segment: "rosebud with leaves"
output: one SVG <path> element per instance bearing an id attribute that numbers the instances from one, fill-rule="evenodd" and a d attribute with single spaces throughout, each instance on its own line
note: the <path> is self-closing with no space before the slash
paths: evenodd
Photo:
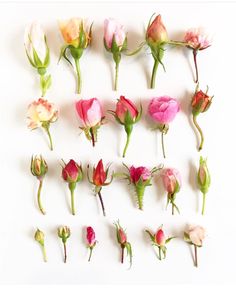
<path id="1" fill-rule="evenodd" d="M 50 124 L 58 120 L 58 111 L 53 103 L 51 103 L 44 99 L 40 98 L 39 97 L 38 101 L 33 101 L 28 107 L 27 115 L 28 121 L 28 128 L 32 130 L 41 127 L 44 129 L 49 139 L 50 145 L 50 150 L 53 150 L 53 146 L 52 139 L 50 132 Z"/>
<path id="2" fill-rule="evenodd" d="M 211 46 L 211 43 L 212 41 L 205 31 L 202 27 L 198 28 L 193 28 L 188 30 L 185 35 L 184 40 L 186 43 L 186 47 L 191 49 L 193 52 L 194 61 L 196 77 L 195 78 L 195 83 L 198 83 L 198 72 L 197 59 L 197 55 L 198 51 L 202 51 Z"/>
<path id="3" fill-rule="evenodd" d="M 194 96 L 193 96 L 191 105 L 192 107 L 193 122 L 200 135 L 201 140 L 200 143 L 198 150 L 200 151 L 203 147 L 204 140 L 204 136 L 202 130 L 197 122 L 197 116 L 201 113 L 203 113 L 207 111 L 211 105 L 213 96 L 209 96 L 207 95 L 208 91 L 208 86 L 205 93 L 201 90 L 197 89 L 200 87 L 197 85 Z"/>
<path id="4" fill-rule="evenodd" d="M 40 76 L 40 84 L 42 92 L 42 97 L 45 96 L 47 90 L 50 88 L 51 84 L 51 75 L 46 75 L 47 70 L 50 60 L 50 55 L 49 46 L 48 48 L 46 37 L 39 23 L 35 22 L 26 27 L 25 32 L 25 36 L 24 43 L 26 54 L 30 63 L 37 71 Z"/>
<path id="5" fill-rule="evenodd" d="M 64 263 L 66 263 L 67 259 L 67 253 L 66 244 L 67 240 L 70 236 L 71 235 L 70 228 L 66 226 L 60 226 L 58 229 L 58 237 L 62 239 L 63 246 L 64 250 Z"/>
<path id="6" fill-rule="evenodd" d="M 88 228 L 87 226 L 87 234 L 86 236 L 88 245 L 87 243 L 87 245 L 90 251 L 88 261 L 90 261 L 92 256 L 92 252 L 97 243 L 96 236 L 93 228 L 89 226 Z"/>
<path id="7" fill-rule="evenodd" d="M 35 233 L 34 238 L 40 245 L 42 249 L 43 254 L 43 258 L 44 262 L 47 262 L 47 258 L 45 246 L 44 240 L 45 242 L 45 237 L 43 232 L 41 230 L 37 229 Z"/>
<path id="8" fill-rule="evenodd" d="M 104 168 L 102 158 L 98 163 L 96 167 L 93 167 L 93 172 L 92 179 L 90 179 L 89 172 L 89 164 L 87 168 L 87 173 L 88 181 L 95 186 L 94 192 L 95 190 L 95 195 L 98 195 L 101 205 L 104 217 L 105 215 L 106 217 L 105 209 L 101 193 L 101 190 L 103 186 L 107 186 L 108 185 L 112 182 L 113 178 L 113 173 L 109 182 L 106 182 L 108 177 L 109 169 L 110 166 L 108 166 L 106 170 Z"/>
<path id="9" fill-rule="evenodd" d="M 77 113 L 84 127 L 80 127 L 84 132 L 87 139 L 92 142 L 93 147 L 94 147 L 96 142 L 97 142 L 97 131 L 101 126 L 101 125 L 105 123 L 103 121 L 105 118 L 103 114 L 102 107 L 98 99 L 97 98 L 93 98 L 85 100 L 80 100 L 75 104 Z"/>
<path id="10" fill-rule="evenodd" d="M 104 45 L 105 49 L 113 55 L 113 59 L 115 63 L 115 81 L 114 90 L 117 90 L 118 86 L 118 80 L 119 64 L 121 60 L 121 56 L 122 52 L 126 51 L 127 47 L 127 38 L 126 33 L 124 30 L 123 26 L 115 20 L 111 18 L 107 19 L 105 19 L 104 24 Z"/>
<path id="11" fill-rule="evenodd" d="M 202 247 L 203 240 L 205 239 L 205 235 L 206 233 L 204 228 L 200 226 L 189 225 L 188 229 L 184 233 L 184 240 L 191 245 L 194 245 L 194 263 L 195 267 L 198 267 L 198 263 L 197 250 L 198 247 Z"/>
<path id="12" fill-rule="evenodd" d="M 207 165 L 207 161 L 208 160 L 204 159 L 201 155 L 199 163 L 199 168 L 197 178 L 197 180 L 199 188 L 203 195 L 202 213 L 203 216 L 205 209 L 206 192 L 207 193 L 208 191 L 211 183 L 211 179 L 209 171 Z"/>
<path id="13" fill-rule="evenodd" d="M 114 223 L 116 230 L 117 242 L 120 244 L 121 248 L 121 262 L 123 265 L 124 261 L 124 251 L 126 248 L 127 254 L 127 256 L 129 257 L 130 265 L 130 269 L 132 265 L 132 258 L 133 256 L 132 251 L 132 247 L 130 243 L 130 242 L 127 241 L 127 235 L 125 231 L 120 225 L 119 220 L 118 221 Z"/>
<path id="14" fill-rule="evenodd" d="M 109 111 L 115 118 L 118 123 L 124 126 L 127 135 L 127 139 L 126 144 L 123 151 L 123 157 L 125 157 L 128 146 L 130 141 L 130 137 L 133 129 L 133 125 L 137 123 L 140 119 L 142 114 L 142 107 L 140 104 L 140 109 L 139 111 L 132 101 L 128 99 L 123 96 L 120 96 L 116 105 L 116 109 L 115 111 L 109 110 Z"/>
<path id="15" fill-rule="evenodd" d="M 92 34 L 92 23 L 88 29 L 85 20 L 77 18 L 72 18 L 65 21 L 59 21 L 59 27 L 62 35 L 66 44 L 61 48 L 61 54 L 60 52 L 59 62 L 62 57 L 73 67 L 73 65 L 67 55 L 68 50 L 73 59 L 74 59 L 77 76 L 77 93 L 80 94 L 81 92 L 81 79 L 80 66 L 79 61 L 85 49 L 91 44 Z"/>
<path id="16" fill-rule="evenodd" d="M 42 206 L 41 201 L 41 193 L 43 182 L 44 177 L 46 174 L 48 170 L 48 166 L 46 162 L 41 155 L 39 156 L 35 155 L 37 156 L 31 157 L 31 167 L 30 167 L 32 175 L 36 177 L 39 181 L 39 185 L 37 195 L 37 201 L 39 209 L 40 210 L 42 214 L 46 214 L 46 213 Z"/>
<path id="17" fill-rule="evenodd" d="M 161 176 L 162 176 L 162 178 L 163 184 L 167 193 L 167 207 L 170 202 L 172 205 L 172 215 L 174 215 L 174 209 L 176 209 L 179 214 L 179 209 L 175 203 L 176 195 L 180 190 L 181 186 L 181 178 L 180 174 L 178 170 L 173 168 L 166 168 L 168 169 L 164 169 Z"/>
<path id="18" fill-rule="evenodd" d="M 159 247 L 158 248 L 158 256 L 159 260 L 165 259 L 166 257 L 166 250 L 167 252 L 166 244 L 170 242 L 174 237 L 170 237 L 166 238 L 165 234 L 162 228 L 163 226 L 162 224 L 160 228 L 158 228 L 157 232 L 153 234 L 153 233 L 148 230 L 145 230 L 145 231 L 149 236 L 153 246 Z M 163 259 L 162 257 L 163 254 Z"/>
<path id="19" fill-rule="evenodd" d="M 153 176 L 157 171 L 162 169 L 162 166 L 158 168 L 159 167 L 155 167 L 151 170 L 143 166 L 138 167 L 134 167 L 133 164 L 129 169 L 123 162 L 123 164 L 128 171 L 128 173 L 122 173 L 121 175 L 125 177 L 129 182 L 129 184 L 132 184 L 135 188 L 135 190 L 137 198 L 138 208 L 143 211 L 143 199 L 145 190 L 147 186 L 152 186 L 151 181 Z"/>
<path id="20" fill-rule="evenodd" d="M 62 160 L 64 165 L 64 167 L 62 167 L 62 178 L 68 183 L 69 189 L 71 193 L 71 211 L 74 216 L 75 214 L 74 197 L 74 193 L 76 186 L 76 184 L 82 180 L 83 176 L 82 167 L 75 162 L 75 161 L 71 159 L 67 164 Z"/>

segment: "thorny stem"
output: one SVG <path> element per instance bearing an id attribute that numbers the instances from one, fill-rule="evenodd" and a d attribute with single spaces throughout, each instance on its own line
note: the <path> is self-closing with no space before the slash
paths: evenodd
<path id="1" fill-rule="evenodd" d="M 200 134 L 200 139 L 201 137 L 200 144 L 198 150 L 199 151 L 202 149 L 204 141 L 204 136 L 202 130 L 198 124 L 197 122 L 196 115 L 193 115 L 193 122 L 195 126 Z"/>
<path id="2" fill-rule="evenodd" d="M 63 242 L 64 252 L 64 263 L 66 263 L 67 259 L 67 253 L 66 246 L 66 242 Z"/>
<path id="3" fill-rule="evenodd" d="M 102 207 L 103 215 L 106 216 L 105 209 L 102 197 L 101 192 L 101 188 L 98 193 L 97 193 L 99 197 L 100 202 Z"/>
<path id="4" fill-rule="evenodd" d="M 45 215 L 46 213 L 42 206 L 41 201 L 41 192 L 42 188 L 43 180 L 39 180 L 39 184 L 37 196 L 38 206 L 42 214 Z"/>
<path id="5" fill-rule="evenodd" d="M 195 259 L 194 263 L 195 267 L 198 267 L 198 262 L 197 251 L 197 247 L 194 243 L 194 253 Z"/>
<path id="6" fill-rule="evenodd" d="M 79 59 L 75 59 L 75 63 L 77 76 L 77 93 L 80 94 L 81 92 L 81 74 L 80 70 Z"/>
<path id="7" fill-rule="evenodd" d="M 202 210 L 202 215 L 204 215 L 205 209 L 206 193 L 203 193 L 203 197 Z"/>
<path id="8" fill-rule="evenodd" d="M 198 73 L 197 58 L 197 50 L 194 49 L 193 52 L 194 61 L 195 69 L 195 83 L 198 83 Z"/>
<path id="9" fill-rule="evenodd" d="M 151 83 L 151 89 L 154 89 L 155 87 L 156 78 L 156 74 L 159 62 L 160 61 L 156 60 L 155 59 L 153 68 L 152 72 Z"/>

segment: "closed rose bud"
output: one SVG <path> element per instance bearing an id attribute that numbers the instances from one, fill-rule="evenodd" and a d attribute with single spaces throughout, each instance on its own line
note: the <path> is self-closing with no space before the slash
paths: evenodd
<path id="1" fill-rule="evenodd" d="M 44 262 L 47 262 L 47 258 L 45 246 L 44 241 L 45 238 L 44 234 L 41 230 L 37 229 L 35 233 L 34 238 L 40 245 L 42 249 L 43 254 L 43 258 Z"/>
<path id="2" fill-rule="evenodd" d="M 150 42 L 151 46 L 153 43 L 158 44 L 164 43 L 169 41 L 168 35 L 165 27 L 162 21 L 161 16 L 160 14 L 155 17 L 155 18 L 150 24 L 147 29 L 146 34 L 146 38 L 149 44 Z"/>
<path id="3" fill-rule="evenodd" d="M 69 183 L 73 183 L 78 182 L 82 180 L 82 171 L 81 166 L 77 164 L 74 160 L 71 159 L 67 164 L 66 163 L 62 170 L 62 176 L 65 181 Z"/>
<path id="4" fill-rule="evenodd" d="M 60 226 L 58 229 L 58 237 L 62 239 L 63 246 L 64 250 L 64 263 L 66 263 L 67 259 L 67 255 L 66 242 L 68 238 L 69 238 L 71 234 L 70 229 L 68 226 Z"/>
<path id="5" fill-rule="evenodd" d="M 39 179 L 42 179 L 48 171 L 48 166 L 45 160 L 41 155 L 39 156 L 36 155 L 34 158 L 32 155 L 31 162 L 31 173 Z"/>
<path id="6" fill-rule="evenodd" d="M 163 184 L 165 189 L 168 194 L 167 196 L 168 200 L 168 204 L 171 203 L 172 205 L 172 216 L 174 213 L 174 209 L 176 209 L 179 213 L 179 210 L 175 203 L 176 193 L 178 193 L 180 191 L 181 185 L 181 178 L 180 174 L 178 170 L 173 168 L 167 168 L 169 169 L 164 169 L 162 173 L 162 178 Z"/>
<path id="7" fill-rule="evenodd" d="M 86 239 L 87 237 L 88 246 L 90 250 L 90 252 L 89 256 L 88 261 L 90 261 L 92 256 L 92 252 L 97 242 L 96 239 L 95 233 L 93 228 L 91 227 L 87 227 L 87 232 Z"/>
<path id="8" fill-rule="evenodd" d="M 95 186 L 100 186 L 104 185 L 105 182 L 107 177 L 106 172 L 105 172 L 102 160 L 102 158 L 98 163 L 96 167 L 95 169 L 94 167 L 93 174 L 93 182 Z"/>
<path id="9" fill-rule="evenodd" d="M 211 179 L 209 171 L 207 165 L 207 160 L 202 157 L 200 157 L 198 174 L 197 178 L 198 184 L 200 190 L 203 194 L 203 200 L 202 211 L 202 215 L 204 214 L 205 208 L 205 202 L 206 194 L 208 191 L 211 183 Z"/>
<path id="10" fill-rule="evenodd" d="M 165 244 L 166 238 L 163 230 L 161 229 L 160 229 L 156 232 L 155 237 L 155 241 L 158 245 L 163 246 Z"/>

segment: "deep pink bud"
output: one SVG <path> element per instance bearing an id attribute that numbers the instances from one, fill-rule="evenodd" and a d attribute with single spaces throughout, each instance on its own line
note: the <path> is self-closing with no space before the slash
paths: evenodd
<path id="1" fill-rule="evenodd" d="M 133 102 L 123 96 L 120 96 L 120 98 L 117 103 L 116 105 L 116 109 L 115 113 L 119 120 L 124 124 L 125 124 L 125 118 L 128 111 L 131 117 L 133 122 L 135 122 L 136 118 L 137 117 L 139 113 L 137 108 L 136 107 Z"/>
<path id="2" fill-rule="evenodd" d="M 96 241 L 96 238 L 95 233 L 92 227 L 87 227 L 87 240 L 90 247 L 95 245 Z"/>
<path id="3" fill-rule="evenodd" d="M 130 179 L 132 183 L 136 184 L 140 179 L 144 182 L 150 179 L 151 177 L 151 173 L 149 169 L 145 167 L 141 166 L 136 168 L 133 166 L 132 165 L 129 169 L 130 175 Z"/>
<path id="4" fill-rule="evenodd" d="M 73 183 L 78 182 L 82 179 L 82 171 L 81 166 L 78 165 L 75 161 L 71 159 L 64 167 L 62 170 L 62 175 L 63 179 L 69 183 Z"/>
<path id="5" fill-rule="evenodd" d="M 163 230 L 161 229 L 160 229 L 156 232 L 155 237 L 155 241 L 158 245 L 163 246 L 165 244 L 166 238 Z"/>

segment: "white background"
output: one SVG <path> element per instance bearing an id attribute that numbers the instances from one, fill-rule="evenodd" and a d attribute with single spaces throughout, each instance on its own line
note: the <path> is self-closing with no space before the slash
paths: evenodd
<path id="1" fill-rule="evenodd" d="M 235 92 L 235 4 L 199 3 L 94 3 L 1 4 L 0 11 L 1 39 L 0 52 L 1 73 L 0 88 L 2 101 L 0 107 L 1 138 L 0 265 L 0 283 L 23 284 L 129 284 L 133 283 L 144 284 L 235 284 L 234 274 L 236 253 L 234 244 L 236 235 L 235 216 L 234 166 L 235 141 L 233 136 L 235 132 L 234 118 Z M 98 97 L 101 101 L 105 110 L 114 108 L 117 98 L 122 94 L 138 103 L 142 101 L 144 112 L 142 120 L 135 126 L 125 163 L 152 167 L 161 163 L 179 169 L 182 175 L 183 186 L 176 200 L 182 215 L 170 216 L 170 210 L 165 211 L 166 196 L 159 178 L 155 176 L 152 187 L 146 189 L 144 212 L 139 211 L 135 206 L 133 189 L 124 182 L 116 180 L 102 191 L 107 213 L 106 219 L 102 216 L 99 204 L 93 195 L 92 188 L 86 180 L 79 184 L 75 195 L 78 214 L 72 217 L 69 212 L 69 192 L 61 177 L 60 159 L 67 161 L 71 158 L 82 162 L 83 166 L 95 164 L 102 157 L 105 163 L 112 162 L 112 169 L 123 172 L 121 154 L 125 140 L 125 134 L 122 128 L 108 115 L 108 123 L 99 129 L 98 142 L 94 150 L 81 132 L 73 104 L 80 98 L 75 93 L 75 79 L 72 69 L 63 61 L 57 65 L 60 48 L 63 44 L 56 20 L 68 18 L 73 16 L 89 17 L 94 22 L 92 47 L 86 51 L 81 61 L 83 82 L 82 93 L 83 98 Z M 157 77 L 157 86 L 155 90 L 147 89 L 153 62 L 148 50 L 135 57 L 123 57 L 120 67 L 119 92 L 112 91 L 112 75 L 114 66 L 111 55 L 103 49 L 103 19 L 110 16 L 119 19 L 128 31 L 128 46 L 133 50 L 144 38 L 144 29 L 153 11 L 161 14 L 171 39 L 182 40 L 185 30 L 190 27 L 205 26 L 215 35 L 212 47 L 199 53 L 200 85 L 203 90 L 209 84 L 209 95 L 215 95 L 212 106 L 207 113 L 199 116 L 199 121 L 205 132 L 206 140 L 202 155 L 207 156 L 212 178 L 212 184 L 207 199 L 205 217 L 200 216 L 201 194 L 197 189 L 195 179 L 199 158 L 196 148 L 196 138 L 191 122 L 189 106 L 195 87 L 192 74 L 192 56 L 189 50 L 168 48 L 164 57 L 167 73 L 160 68 Z M 56 149 L 51 153 L 47 146 L 47 139 L 41 131 L 30 132 L 26 126 L 26 112 L 28 104 L 40 96 L 38 77 L 28 62 L 24 51 L 23 38 L 25 25 L 34 20 L 40 21 L 45 29 L 51 53 L 51 64 L 49 70 L 52 75 L 53 84 L 47 95 L 48 99 L 58 105 L 60 112 L 60 119 L 50 127 Z M 167 160 L 162 159 L 159 134 L 150 130 L 152 124 L 146 116 L 146 108 L 151 97 L 162 95 L 174 96 L 181 102 L 181 111 L 171 125 L 166 140 Z M 42 153 L 49 165 L 49 171 L 45 179 L 42 195 L 42 199 L 48 215 L 42 216 L 37 210 L 35 198 L 38 183 L 29 170 L 31 154 Z M 190 248 L 181 238 L 187 223 L 197 223 L 207 227 L 207 238 L 199 252 L 199 269 L 194 268 Z M 167 234 L 180 237 L 168 244 L 167 259 L 161 262 L 157 260 L 144 230 L 148 228 L 154 232 L 163 223 Z M 128 263 L 122 266 L 119 262 L 120 252 L 116 240 L 113 222 L 119 219 L 127 231 L 129 240 L 133 245 L 134 256 L 132 269 L 127 271 Z M 57 236 L 56 228 L 63 224 L 70 226 L 72 234 L 68 242 L 68 264 L 63 264 L 61 243 Z M 99 243 L 95 249 L 91 263 L 87 262 L 88 253 L 84 239 L 86 225 L 94 226 Z M 43 263 L 40 248 L 32 237 L 37 226 L 45 232 L 48 263 Z"/>

